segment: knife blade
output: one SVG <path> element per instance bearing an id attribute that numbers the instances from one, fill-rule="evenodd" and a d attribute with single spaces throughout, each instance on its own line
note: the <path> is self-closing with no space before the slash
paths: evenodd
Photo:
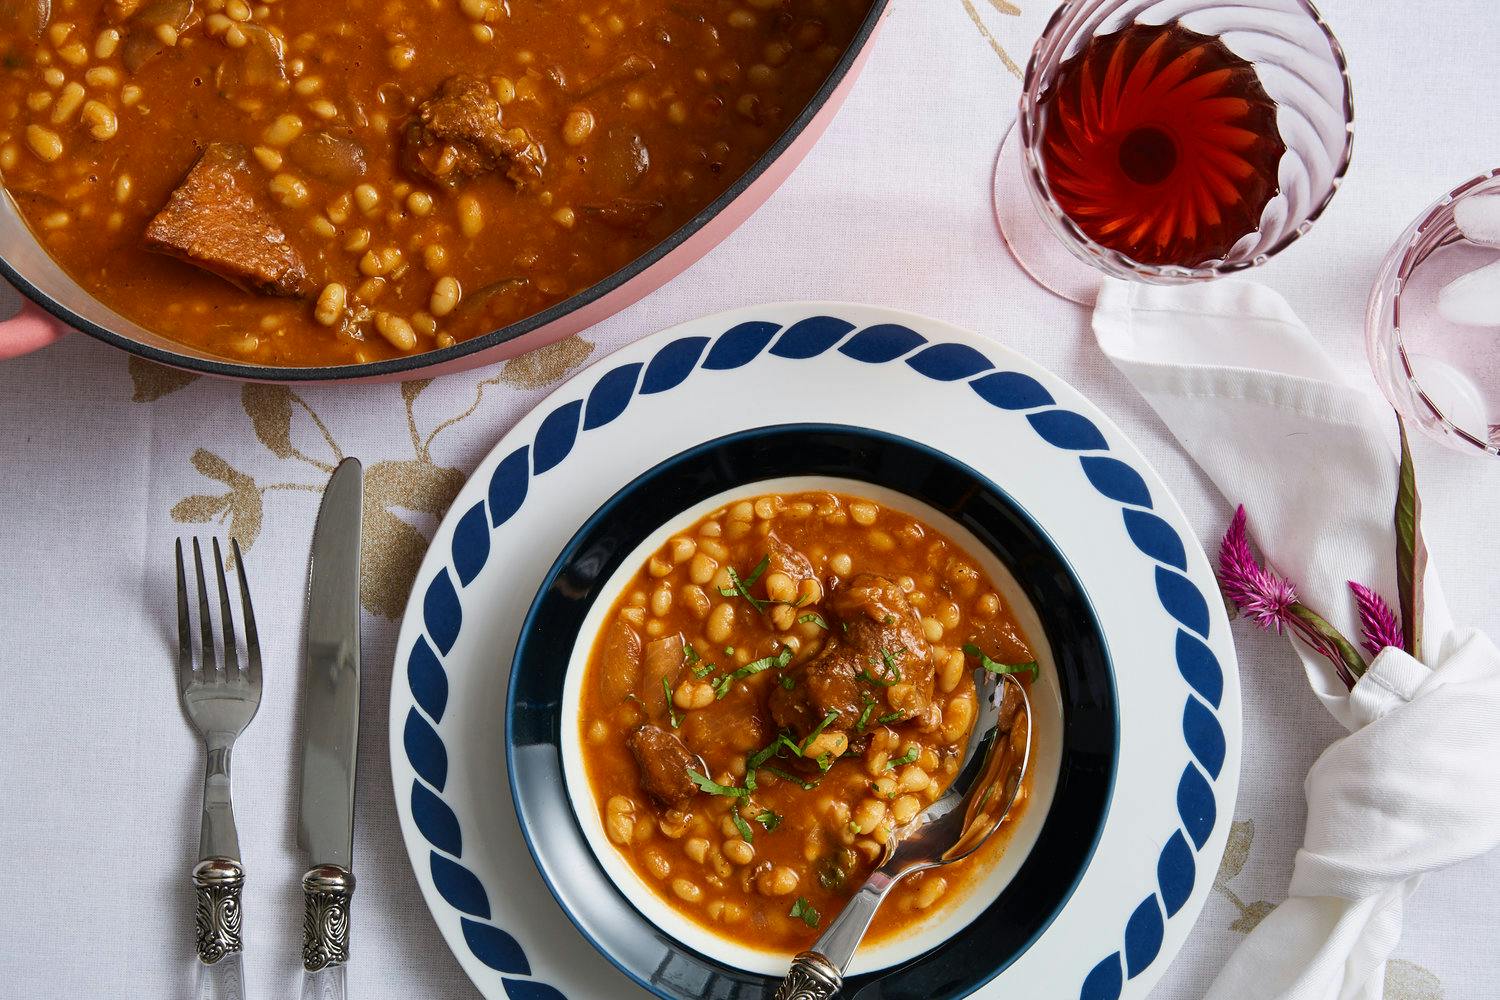
<path id="1" fill-rule="evenodd" d="M 357 459 L 346 458 L 337 466 L 324 493 L 313 534 L 306 605 L 307 618 L 302 685 L 303 736 L 298 841 L 312 864 L 303 879 L 305 898 L 303 957 L 308 972 L 342 964 L 348 957 L 349 902 L 353 892 L 352 851 L 361 676 L 359 623 L 360 549 L 362 515 L 362 467 Z"/>

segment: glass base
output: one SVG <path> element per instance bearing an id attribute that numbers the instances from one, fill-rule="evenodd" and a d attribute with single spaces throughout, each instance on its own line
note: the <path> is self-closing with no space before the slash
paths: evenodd
<path id="1" fill-rule="evenodd" d="M 1103 277 L 1098 270 L 1079 260 L 1066 249 L 1041 217 L 1026 190 L 1018 127 L 1013 123 L 1002 144 L 995 168 L 993 200 L 996 218 L 1002 237 L 1021 268 L 1042 287 L 1062 298 L 1090 307 L 1094 304 Z"/>

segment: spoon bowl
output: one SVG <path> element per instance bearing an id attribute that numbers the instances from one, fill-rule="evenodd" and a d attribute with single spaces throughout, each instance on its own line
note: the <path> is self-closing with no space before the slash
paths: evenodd
<path id="1" fill-rule="evenodd" d="M 884 858 L 812 947 L 797 956 L 776 994 L 776 1000 L 826 1000 L 839 994 L 844 973 L 881 903 L 898 881 L 911 874 L 948 865 L 971 856 L 998 830 L 1011 810 L 1023 780 L 1030 757 L 1031 708 L 1026 690 L 1014 674 L 997 674 L 981 667 L 973 671 L 979 708 L 958 774 L 943 795 L 890 838 Z"/>

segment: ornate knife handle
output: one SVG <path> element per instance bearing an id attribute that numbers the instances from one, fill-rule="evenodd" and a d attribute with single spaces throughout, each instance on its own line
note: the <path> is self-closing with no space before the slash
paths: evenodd
<path id="1" fill-rule="evenodd" d="M 350 901 L 355 888 L 355 879 L 351 872 L 335 865 L 322 865 L 309 870 L 303 877 L 305 903 L 303 951 L 304 968 L 310 972 L 345 963 L 348 959 Z"/>
<path id="2" fill-rule="evenodd" d="M 797 955 L 773 1000 L 828 1000 L 838 995 L 842 985 L 842 975 L 827 958 L 815 951 L 805 951 Z"/>
<path id="3" fill-rule="evenodd" d="M 211 857 L 201 861 L 195 866 L 192 877 L 196 890 L 196 945 L 199 958 L 205 964 L 212 965 L 227 956 L 241 951 L 241 897 L 244 880 L 244 869 L 238 861 L 227 857 Z"/>

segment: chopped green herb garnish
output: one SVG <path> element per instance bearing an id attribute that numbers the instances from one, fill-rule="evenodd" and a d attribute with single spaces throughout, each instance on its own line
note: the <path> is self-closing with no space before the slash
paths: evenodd
<path id="1" fill-rule="evenodd" d="M 736 809 L 730 813 L 734 825 L 739 833 L 742 839 L 748 843 L 753 841 L 753 830 Z"/>
<path id="2" fill-rule="evenodd" d="M 897 710 L 882 715 L 877 721 L 880 725 L 885 725 L 903 718 L 904 711 Z"/>
<path id="3" fill-rule="evenodd" d="M 696 678 L 701 679 L 710 675 L 716 668 L 714 664 L 705 662 L 699 666 L 692 668 L 692 673 Z"/>
<path id="4" fill-rule="evenodd" d="M 691 781 L 700 789 L 710 794 L 733 798 L 742 798 L 748 796 L 749 792 L 746 788 L 722 785 L 703 775 L 688 768 L 687 774 Z"/>
<path id="5" fill-rule="evenodd" d="M 727 695 L 733 682 L 756 674 L 772 667 L 783 668 L 790 662 L 793 654 L 791 648 L 783 647 L 778 653 L 749 663 L 718 679 L 714 685 L 715 697 L 720 700 Z"/>
<path id="6" fill-rule="evenodd" d="M 799 896 L 789 912 L 789 916 L 796 919 L 800 919 L 810 928 L 818 928 L 821 918 L 819 912 L 804 898 Z"/>
<path id="7" fill-rule="evenodd" d="M 795 776 L 779 768 L 768 766 L 763 769 L 781 779 L 790 782 L 799 786 L 804 790 L 810 790 L 818 786 L 818 782 L 805 780 Z"/>
<path id="8" fill-rule="evenodd" d="M 886 614 L 883 619 L 883 624 L 887 626 L 895 624 L 897 618 L 892 614 Z"/>
<path id="9" fill-rule="evenodd" d="M 732 656 L 735 652 L 735 647 L 731 645 L 724 647 L 724 651 L 725 655 Z"/>
<path id="10" fill-rule="evenodd" d="M 665 702 L 669 715 L 670 724 L 672 728 L 679 728 L 681 720 L 674 703 L 671 689 L 667 678 L 664 676 L 661 681 Z"/>
<path id="11" fill-rule="evenodd" d="M 890 759 L 885 766 L 885 770 L 893 770 L 897 768 L 916 761 L 920 756 L 920 750 L 914 746 L 897 758 Z"/>
<path id="12" fill-rule="evenodd" d="M 698 661 L 700 657 L 696 650 L 691 643 L 685 643 L 683 654 L 684 664 L 690 665 Z"/>
<path id="13" fill-rule="evenodd" d="M 825 752 L 815 759 L 821 773 L 825 773 L 833 767 L 834 759 L 830 753 Z"/>
<path id="14" fill-rule="evenodd" d="M 798 754 L 803 755 L 805 751 L 819 735 L 839 717 L 841 713 L 838 709 L 831 709 L 823 719 L 809 734 L 802 744 L 796 748 Z"/>
<path id="15" fill-rule="evenodd" d="M 747 773 L 752 773 L 774 755 L 780 744 L 779 738 L 760 750 L 750 757 L 747 763 Z"/>
<path id="16" fill-rule="evenodd" d="M 757 612 L 764 613 L 765 603 L 752 596 L 749 591 L 765 571 L 769 564 L 769 555 L 764 555 L 747 578 L 741 578 L 736 569 L 729 567 L 728 572 L 731 582 L 731 586 L 726 588 L 719 588 L 719 594 L 726 597 L 740 596 L 747 600 Z"/>
<path id="17" fill-rule="evenodd" d="M 1039 663 L 1034 660 L 1018 664 L 1006 664 L 995 661 L 988 656 L 976 645 L 969 643 L 962 647 L 966 654 L 977 658 L 984 669 L 988 671 L 999 675 L 1029 673 L 1034 682 L 1039 676 Z"/>
<path id="18" fill-rule="evenodd" d="M 880 651 L 881 660 L 877 661 L 874 657 L 867 658 L 869 663 L 873 668 L 883 664 L 886 674 L 882 677 L 878 677 L 863 669 L 856 676 L 882 687 L 889 687 L 901 681 L 903 677 L 894 655 L 883 647 Z"/>
<path id="19" fill-rule="evenodd" d="M 766 831 L 774 831 L 780 824 L 782 820 L 781 816 L 773 811 L 769 810 L 762 810 L 755 818 L 757 822 L 761 824 Z"/>
<path id="20" fill-rule="evenodd" d="M 861 690 L 861 696 L 864 704 L 863 709 L 856 723 L 855 728 L 857 732 L 863 732 L 875 707 L 876 701 L 866 692 Z"/>
<path id="21" fill-rule="evenodd" d="M 800 616 L 796 619 L 798 623 L 813 623 L 825 630 L 830 630 L 827 622 L 821 615 L 815 612 L 810 612 Z"/>
<path id="22" fill-rule="evenodd" d="M 780 679 L 780 684 L 783 689 L 788 690 L 792 690 L 795 686 L 795 680 L 789 675 L 783 675 Z"/>

